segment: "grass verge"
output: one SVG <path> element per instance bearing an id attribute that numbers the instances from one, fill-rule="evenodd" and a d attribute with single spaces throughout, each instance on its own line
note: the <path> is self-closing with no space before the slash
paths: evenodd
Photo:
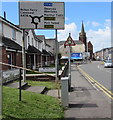
<path id="1" fill-rule="evenodd" d="M 47 87 L 47 88 L 52 90 L 53 89 L 58 89 L 59 86 L 60 85 L 55 82 L 47 82 L 41 81 L 43 82 L 39 81 L 26 80 L 27 83 L 28 81 L 28 85 L 35 86 L 43 86 Z"/>
<path id="2" fill-rule="evenodd" d="M 19 120 L 29 120 L 35 119 L 37 120 L 41 118 L 45 119 L 49 118 L 50 120 L 54 118 L 63 118 L 63 109 L 58 99 L 53 97 L 40 94 L 30 92 L 26 91 L 22 91 L 22 101 L 19 101 L 19 90 L 17 89 L 7 87 L 3 87 L 3 120 L 17 120 L 15 119 L 19 118 Z"/>

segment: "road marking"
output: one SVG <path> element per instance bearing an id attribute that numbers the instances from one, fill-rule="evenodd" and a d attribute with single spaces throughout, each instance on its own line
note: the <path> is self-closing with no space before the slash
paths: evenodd
<path id="1" fill-rule="evenodd" d="M 104 71 L 105 68 L 105 73 L 106 72 L 111 73 L 111 71 L 107 70 L 106 69 L 108 69 L 101 66 L 103 65 L 98 65 L 97 68 L 103 71 Z"/>
<path id="2" fill-rule="evenodd" d="M 94 86 L 94 84 L 102 91 L 109 97 L 112 99 L 113 99 L 112 95 L 113 97 L 113 93 L 106 88 L 101 84 L 95 80 L 84 71 L 78 66 L 77 67 L 81 72 L 82 73 L 91 81 L 91 84 L 92 82 Z"/>
<path id="3" fill-rule="evenodd" d="M 106 70 L 106 72 L 111 73 L 111 71 Z"/>

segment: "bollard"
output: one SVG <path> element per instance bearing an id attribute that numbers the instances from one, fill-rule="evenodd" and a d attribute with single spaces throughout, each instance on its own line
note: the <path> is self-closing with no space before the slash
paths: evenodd
<path id="1" fill-rule="evenodd" d="M 67 107 L 68 107 L 68 98 L 69 100 L 68 96 L 69 98 L 68 93 L 68 82 L 69 78 L 67 77 L 62 77 L 61 80 L 61 102 L 64 108 Z"/>

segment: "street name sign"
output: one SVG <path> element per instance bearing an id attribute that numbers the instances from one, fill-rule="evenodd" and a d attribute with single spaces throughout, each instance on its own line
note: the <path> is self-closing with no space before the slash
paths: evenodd
<path id="1" fill-rule="evenodd" d="M 19 1 L 19 22 L 20 28 L 27 29 L 64 29 L 64 17 L 65 19 L 64 12 L 64 2 L 45 2 L 29 1 Z"/>

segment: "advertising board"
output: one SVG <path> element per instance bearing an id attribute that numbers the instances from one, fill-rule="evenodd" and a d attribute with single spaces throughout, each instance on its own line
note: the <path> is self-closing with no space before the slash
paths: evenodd
<path id="1" fill-rule="evenodd" d="M 71 53 L 71 59 L 83 59 L 82 53 Z"/>
<path id="2" fill-rule="evenodd" d="M 29 1 L 19 1 L 19 20 L 20 28 L 27 29 L 64 29 L 64 2 L 45 2 Z"/>

